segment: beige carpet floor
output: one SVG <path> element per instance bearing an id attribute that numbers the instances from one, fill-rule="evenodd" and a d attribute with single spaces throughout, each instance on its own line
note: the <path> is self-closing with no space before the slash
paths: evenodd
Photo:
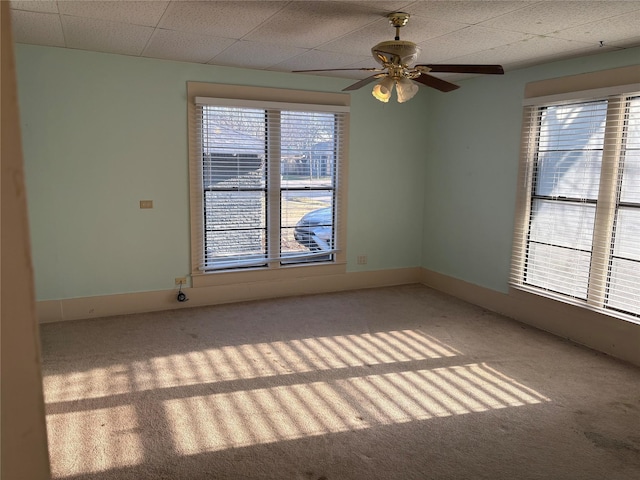
<path id="1" fill-rule="evenodd" d="M 640 369 L 418 285 L 404 286 L 43 325 L 42 330 L 44 387 L 53 478 L 70 480 L 155 479 L 292 479 L 297 480 L 400 479 L 640 479 Z"/>

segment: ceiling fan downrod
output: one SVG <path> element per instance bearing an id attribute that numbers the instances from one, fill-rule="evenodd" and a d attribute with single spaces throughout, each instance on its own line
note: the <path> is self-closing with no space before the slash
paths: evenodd
<path id="1" fill-rule="evenodd" d="M 411 14 L 404 12 L 394 12 L 387 15 L 390 23 L 396 29 L 395 40 L 398 41 L 400 40 L 400 28 L 406 25 Z"/>

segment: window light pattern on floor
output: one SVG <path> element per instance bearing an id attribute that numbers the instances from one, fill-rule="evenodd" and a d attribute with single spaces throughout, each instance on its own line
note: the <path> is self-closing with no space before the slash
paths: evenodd
<path id="1" fill-rule="evenodd" d="M 322 382 L 177 399 L 165 402 L 164 408 L 172 430 L 175 447 L 181 454 L 192 454 L 251 445 L 366 428 L 383 425 L 539 403 L 548 399 L 528 389 L 484 364 L 472 364 L 462 366 L 350 378 L 333 382 Z"/>
<path id="2" fill-rule="evenodd" d="M 150 451 L 163 456 L 181 456 L 375 427 L 540 403 L 551 400 L 484 363 L 480 363 L 419 330 L 403 330 L 355 335 L 329 336 L 211 348 L 128 362 L 124 358 L 119 364 L 72 373 L 44 375 L 50 448 L 55 449 L 57 461 L 52 466 L 54 479 L 142 464 Z"/>
<path id="3" fill-rule="evenodd" d="M 257 378 L 286 374 L 338 369 L 363 365 L 386 364 L 436 358 L 457 356 L 461 353 L 417 331 L 405 330 L 369 334 L 308 338 L 284 342 L 280 341 L 198 350 L 186 353 L 153 358 L 143 361 L 134 361 L 72 374 L 46 376 L 44 380 L 49 402 L 70 401 L 153 389 L 195 385 L 211 382 Z"/>

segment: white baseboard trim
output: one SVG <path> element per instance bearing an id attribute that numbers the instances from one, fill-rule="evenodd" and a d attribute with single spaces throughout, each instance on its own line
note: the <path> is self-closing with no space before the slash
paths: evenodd
<path id="1" fill-rule="evenodd" d="M 420 283 L 421 271 L 420 267 L 360 272 L 350 272 L 338 274 L 292 278 L 277 280 L 242 282 L 221 285 L 182 289 L 190 301 L 182 303 L 176 301 L 177 289 L 52 300 L 39 301 L 36 305 L 39 323 L 45 323 L 122 315 L 247 301 L 292 296 L 417 283 Z"/>
<path id="2" fill-rule="evenodd" d="M 419 267 L 411 268 L 348 273 L 257 282 L 241 283 L 182 289 L 189 297 L 189 302 L 179 303 L 176 299 L 177 289 L 42 301 L 37 302 L 37 316 L 40 323 L 46 323 L 186 308 L 264 299 L 398 285 L 420 283 L 463 300 L 634 364 L 640 365 L 640 325 L 627 321 L 519 290 L 510 289 L 509 293 L 502 293 Z"/>
<path id="3" fill-rule="evenodd" d="M 487 309 L 504 315 L 516 320 L 634 364 L 640 366 L 640 325 L 635 323 L 569 304 L 516 289 L 510 289 L 508 293 L 503 293 L 473 284 L 422 268 L 421 282 L 425 285 Z"/>

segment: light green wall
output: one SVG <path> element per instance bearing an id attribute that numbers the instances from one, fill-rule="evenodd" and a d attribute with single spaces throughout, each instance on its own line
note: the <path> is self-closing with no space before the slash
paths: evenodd
<path id="1" fill-rule="evenodd" d="M 46 300 L 167 289 L 173 288 L 173 278 L 189 273 L 189 231 L 186 99 L 186 81 L 198 81 L 337 92 L 351 82 L 329 78 L 218 67 L 27 45 L 16 46 L 19 96 L 37 300 Z M 422 220 L 423 128 L 406 120 L 423 117 L 428 94 L 422 93 L 405 105 L 376 103 L 366 88 L 352 94 L 348 210 L 348 270 L 377 270 L 420 265 Z M 144 198 L 155 201 L 153 210 L 140 210 L 137 203 Z M 356 265 L 356 255 L 367 254 L 370 262 L 364 266 Z"/>
<path id="2" fill-rule="evenodd" d="M 640 62 L 640 47 L 611 53 L 606 53 L 509 72 L 503 77 L 476 77 L 460 83 L 462 88 L 446 95 L 430 94 L 430 113 L 423 159 L 425 163 L 425 218 L 423 234 L 422 267 L 502 292 L 507 292 L 514 216 L 514 206 L 520 143 L 520 133 L 524 87 L 528 82 L 636 64 Z"/>
<path id="3" fill-rule="evenodd" d="M 245 70 L 18 44 L 16 60 L 37 300 L 70 298 L 173 288 L 173 278 L 189 273 L 189 234 L 186 118 L 186 81 L 199 81 L 337 92 L 350 82 L 346 80 L 271 72 Z M 639 63 L 639 48 L 512 71 L 501 77 L 477 77 L 461 82 L 463 88 L 447 94 L 425 89 L 405 105 L 376 103 L 367 87 L 352 94 L 347 236 L 348 271 L 373 270 L 420 266 L 502 292 L 507 289 L 519 144 L 522 96 L 526 82 Z M 138 200 L 153 199 L 154 210 L 139 210 Z M 356 255 L 368 254 L 368 265 L 356 265 Z"/>

